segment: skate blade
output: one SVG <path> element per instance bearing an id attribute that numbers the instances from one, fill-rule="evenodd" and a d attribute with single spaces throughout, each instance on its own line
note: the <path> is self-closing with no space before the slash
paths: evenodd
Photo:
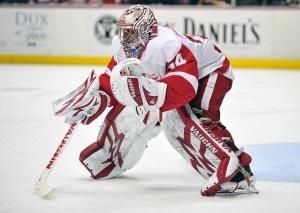
<path id="1" fill-rule="evenodd" d="M 253 190 L 250 191 L 246 190 L 240 190 L 238 189 L 234 191 L 229 192 L 231 191 L 220 191 L 216 193 L 215 192 L 215 196 L 236 196 L 240 195 L 253 194 L 257 194 L 260 192 Z"/>

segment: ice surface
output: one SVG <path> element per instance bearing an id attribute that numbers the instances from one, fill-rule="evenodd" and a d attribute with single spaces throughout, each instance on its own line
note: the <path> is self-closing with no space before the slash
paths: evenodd
<path id="1" fill-rule="evenodd" d="M 300 97 L 300 71 L 235 69 L 236 78 L 232 90 L 224 100 L 221 119 L 233 135 L 237 144 L 252 152 L 254 157 L 253 171 L 257 170 L 258 181 L 256 185 L 260 192 L 258 195 L 244 195 L 236 197 L 201 197 L 200 190 L 203 180 L 168 143 L 163 133 L 151 140 L 142 159 L 134 168 L 118 178 L 107 180 L 93 180 L 78 160 L 79 152 L 95 140 L 103 118 L 102 116 L 89 126 L 80 126 L 48 178 L 48 183 L 56 189 L 45 200 L 33 194 L 33 187 L 43 169 L 47 164 L 68 129 L 63 118 L 53 116 L 51 104 L 81 84 L 93 68 L 104 71 L 104 67 L 72 66 L 18 65 L 9 65 L 1 64 L 0 69 L 0 134 L 1 138 L 0 171 L 0 213 L 33 213 L 37 212 L 50 213 L 92 213 L 96 212 L 111 213 L 133 213 L 137 212 L 148 213 L 218 212 L 227 213 L 241 212 L 246 213 L 300 213 L 300 184 L 299 179 L 293 182 L 283 181 L 280 175 L 274 172 L 274 165 L 278 165 L 277 171 L 281 169 L 289 178 L 289 171 L 286 167 L 290 165 L 294 170 L 293 176 L 300 174 L 300 149 L 281 154 L 279 149 L 268 149 L 267 145 L 277 144 L 283 147 L 293 144 L 299 145 Z M 263 158 L 264 153 L 259 149 L 263 145 L 268 157 Z M 264 171 L 264 176 L 260 176 L 260 171 Z"/>

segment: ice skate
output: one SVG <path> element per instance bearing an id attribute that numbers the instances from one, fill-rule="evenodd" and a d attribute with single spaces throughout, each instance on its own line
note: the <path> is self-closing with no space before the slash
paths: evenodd
<path id="1" fill-rule="evenodd" d="M 239 166 L 239 171 L 234 178 L 233 178 L 228 182 L 220 185 L 220 190 L 214 195 L 232 195 L 243 194 L 258 193 L 258 191 L 255 186 L 256 181 L 256 177 L 255 176 L 252 172 L 249 165 L 248 165 L 244 167 L 240 165 Z"/>

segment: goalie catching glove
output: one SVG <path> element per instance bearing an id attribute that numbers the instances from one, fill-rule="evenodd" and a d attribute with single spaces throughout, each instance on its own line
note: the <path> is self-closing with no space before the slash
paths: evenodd
<path id="1" fill-rule="evenodd" d="M 114 67 L 110 80 L 111 86 L 112 91 L 114 96 L 118 101 L 120 103 L 126 106 L 134 106 L 132 107 L 140 106 L 144 106 L 147 110 L 152 111 L 159 109 L 163 104 L 165 100 L 167 85 L 164 83 L 153 80 L 146 77 L 142 68 L 140 60 L 134 58 L 130 58 L 123 61 Z"/>
<path id="2" fill-rule="evenodd" d="M 57 116 L 66 116 L 65 123 L 72 124 L 81 120 L 81 123 L 88 125 L 93 121 L 100 115 L 101 115 L 108 105 L 110 99 L 108 95 L 104 92 L 99 89 L 100 85 L 98 77 L 94 71 L 92 72 L 83 84 L 72 92 L 66 96 L 54 102 L 53 105 L 54 114 Z"/>

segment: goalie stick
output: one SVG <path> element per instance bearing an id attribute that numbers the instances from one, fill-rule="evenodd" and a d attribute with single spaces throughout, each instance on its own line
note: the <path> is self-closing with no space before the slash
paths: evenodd
<path id="1" fill-rule="evenodd" d="M 34 192 L 41 197 L 44 197 L 51 193 L 54 189 L 55 188 L 53 188 L 47 184 L 47 179 L 55 164 L 61 155 L 64 149 L 70 140 L 72 136 L 76 130 L 79 124 L 80 123 L 73 123 L 66 134 L 55 152 L 52 157 L 48 164 L 44 170 L 41 174 L 39 178 L 34 187 Z"/>
<path id="2" fill-rule="evenodd" d="M 83 84 L 64 97 L 52 103 L 54 113 L 56 116 L 60 116 L 65 115 L 72 110 L 74 105 L 75 105 L 84 99 L 86 95 L 91 93 L 94 89 L 99 87 L 99 82 L 96 80 L 98 77 L 95 71 L 93 70 Z M 47 184 L 47 179 L 50 173 L 58 159 L 62 153 L 67 144 L 76 130 L 78 126 L 80 121 L 72 123 L 68 131 L 58 147 L 56 151 L 48 164 L 40 176 L 34 187 L 34 192 L 41 197 L 45 197 L 55 189 Z"/>

